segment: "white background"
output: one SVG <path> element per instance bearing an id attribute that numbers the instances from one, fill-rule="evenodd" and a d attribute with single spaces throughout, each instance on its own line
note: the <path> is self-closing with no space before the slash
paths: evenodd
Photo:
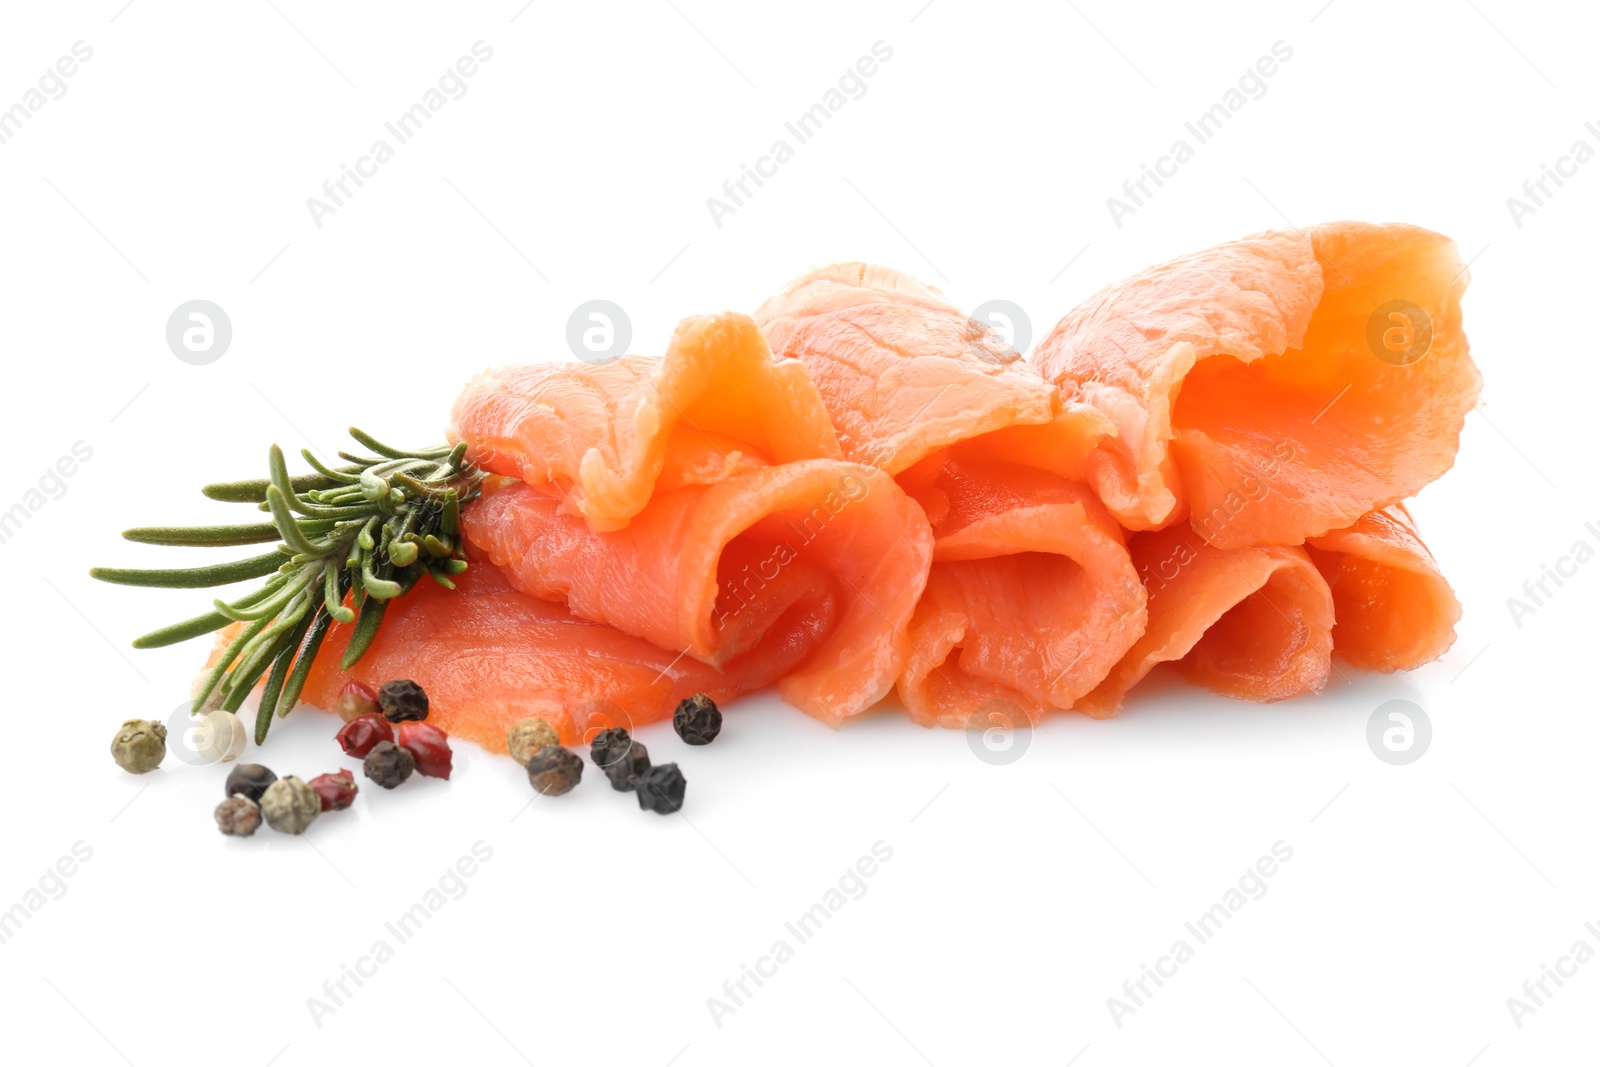
<path id="1" fill-rule="evenodd" d="M 1586 965 L 1518 1028 L 1505 1002 L 1600 922 L 1600 866 L 1594 853 L 1596 562 L 1517 626 L 1505 602 L 1600 521 L 1593 476 L 1596 160 L 1517 227 L 1505 202 L 1600 119 L 1593 11 L 1540 2 L 1145 4 L 880 3 L 344 4 L 103 0 L 5 7 L 0 23 L 0 107 L 12 105 L 79 39 L 95 54 L 0 151 L 0 305 L 5 359 L 3 511 L 80 439 L 94 454 L 9 542 L 0 910 L 20 901 L 78 841 L 93 854 L 0 950 L 0 1047 L 7 1062 L 292 1064 L 345 1062 L 608 1063 L 1158 1064 L 1580 1063 L 1592 1060 L 1600 961 Z M 493 362 L 566 359 L 566 317 L 583 300 L 609 298 L 629 312 L 636 351 L 658 352 L 680 316 L 756 305 L 792 275 L 835 258 L 878 260 L 936 283 L 964 308 L 1001 297 L 1028 309 L 1035 338 L 1094 289 L 1154 262 L 1264 228 L 1343 218 L 1413 221 L 1453 236 L 1473 266 L 1465 322 L 1487 383 L 1453 471 L 1415 504 L 1425 535 L 1467 607 L 1456 647 L 1440 662 L 1408 676 L 1337 675 L 1322 695 L 1261 707 L 1156 685 L 1115 721 L 1054 716 L 1007 767 L 976 759 L 962 733 L 923 730 L 888 712 L 830 731 L 765 695 L 739 702 L 715 747 L 689 752 L 663 725 L 640 731 L 657 760 L 680 757 L 691 786 L 683 818 L 659 819 L 592 779 L 564 800 L 536 802 L 512 762 L 460 745 L 455 779 L 362 798 L 302 838 L 222 839 L 211 823 L 223 771 L 174 761 L 143 779 L 116 770 L 105 748 L 124 717 L 165 718 L 183 697 L 204 649 L 127 650 L 133 635 L 203 608 L 205 594 L 118 590 L 87 579 L 89 564 L 160 565 L 183 555 L 119 542 L 132 523 L 235 519 L 194 492 L 204 481 L 260 474 L 268 442 L 335 450 L 349 422 L 406 443 L 437 440 L 459 384 Z M 1148 204 L 1117 228 L 1104 203 L 1281 39 L 1294 57 Z M 881 39 L 894 54 L 812 142 L 719 228 L 704 203 Z M 305 203 L 481 39 L 495 52 L 453 101 L 319 229 Z M 1106 1004 L 1281 839 L 1294 858 L 1138 1012 L 1115 1026 Z M 706 1005 L 880 839 L 894 854 L 825 928 L 719 1028 Z M 494 854 L 424 929 L 318 1027 L 306 1005 L 479 840 Z M 302 710 L 279 726 L 261 759 L 304 778 L 342 766 L 329 716 Z M 1392 768 L 1366 748 L 1367 717 L 1395 697 L 1425 707 L 1435 738 L 1420 762 Z M 171 310 L 198 297 L 227 309 L 235 338 L 212 366 L 180 363 L 163 338 Z"/>

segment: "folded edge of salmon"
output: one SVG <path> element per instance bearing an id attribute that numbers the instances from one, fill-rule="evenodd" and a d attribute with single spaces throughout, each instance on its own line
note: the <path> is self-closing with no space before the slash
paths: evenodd
<path id="1" fill-rule="evenodd" d="M 1413 518 L 1403 504 L 1368 513 L 1348 528 L 1309 540 L 1306 547 L 1331 588 L 1335 606 L 1334 649 L 1353 665 L 1385 672 L 1412 669 L 1437 659 L 1453 645 L 1463 608 L 1418 533 Z"/>
<path id="2" fill-rule="evenodd" d="M 933 564 L 909 631 L 913 651 L 899 682 L 899 694 L 911 718 L 921 724 L 965 728 L 996 707 L 1015 707 L 1001 717 L 1036 722 L 1049 710 L 1068 708 L 1100 682 L 1144 631 L 1146 595 L 1117 526 L 1089 488 L 1048 473 L 1011 464 L 934 456 L 927 463 L 935 469 L 922 485 L 915 469 L 902 477 L 927 512 L 936 516 Z"/>
<path id="3" fill-rule="evenodd" d="M 1081 477 L 1083 462 L 1103 435 L 1114 432 L 1110 421 L 1087 405 L 1068 403 L 987 326 L 960 312 L 935 289 L 890 268 L 848 261 L 821 268 L 795 279 L 757 310 L 756 319 L 775 352 L 806 364 L 827 405 L 846 458 L 898 474 L 942 447 L 991 433 L 1032 428 L 1025 442 L 1048 468 L 1070 477 Z"/>
<path id="4" fill-rule="evenodd" d="M 1269 546 L 1224 550 L 1208 544 L 1185 525 L 1130 537 L 1129 551 L 1149 593 L 1147 629 L 1101 684 L 1080 702 L 1077 709 L 1099 719 L 1116 714 L 1127 691 L 1161 662 L 1174 662 L 1186 680 L 1227 696 L 1262 702 L 1276 701 L 1321 689 L 1330 671 L 1335 607 L 1329 588 L 1303 547 Z"/>
<path id="5" fill-rule="evenodd" d="M 487 494 L 462 513 L 466 535 L 507 571 L 514 586 L 536 596 L 564 600 L 576 615 L 602 622 L 726 671 L 764 671 L 749 664 L 778 657 L 793 660 L 778 686 L 785 700 L 833 726 L 885 697 L 907 657 L 905 627 L 925 585 L 933 539 L 923 512 L 888 475 L 873 468 L 837 460 L 807 460 L 749 471 L 723 481 L 659 492 L 625 529 L 598 533 L 537 491 L 518 484 Z"/>
<path id="6" fill-rule="evenodd" d="M 1451 240 L 1417 227 L 1346 222 L 1263 233 L 1156 266 L 1102 291 L 1066 315 L 1034 351 L 1033 363 L 1070 398 L 1094 405 L 1115 423 L 1119 436 L 1101 441 L 1089 462 L 1091 480 L 1114 515 L 1130 530 L 1156 529 L 1187 516 L 1207 540 L 1221 547 L 1299 543 L 1415 493 L 1452 466 L 1464 418 L 1476 402 L 1481 382 L 1461 327 L 1460 300 L 1468 275 Z"/>
<path id="7" fill-rule="evenodd" d="M 467 441 L 471 457 L 484 468 L 567 494 L 567 506 L 587 518 L 597 531 L 622 528 L 650 499 L 674 441 L 687 438 L 691 447 L 716 440 L 722 462 L 696 475 L 707 482 L 736 473 L 748 450 L 759 465 L 811 458 L 837 458 L 841 453 L 826 409 L 804 366 L 773 359 L 765 339 L 748 316 L 731 312 L 685 319 L 677 328 L 664 358 L 628 356 L 598 365 L 561 363 L 510 366 L 484 372 L 467 384 L 453 406 L 450 441 Z"/>

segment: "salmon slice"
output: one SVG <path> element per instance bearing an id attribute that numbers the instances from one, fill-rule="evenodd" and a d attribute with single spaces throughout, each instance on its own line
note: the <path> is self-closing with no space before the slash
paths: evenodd
<path id="1" fill-rule="evenodd" d="M 1145 630 L 1145 593 L 1116 524 L 1087 487 L 1021 465 L 934 456 L 922 466 L 934 469 L 923 485 L 916 469 L 901 477 L 935 522 L 934 563 L 909 631 L 913 652 L 899 681 L 899 695 L 912 719 L 922 724 L 965 728 L 996 706 L 1016 708 L 1006 716 L 1036 723 L 1047 710 L 1070 707 L 1101 680 Z"/>
<path id="2" fill-rule="evenodd" d="M 375 688 L 393 678 L 410 678 L 428 692 L 428 721 L 452 736 L 474 741 L 493 752 L 506 751 L 506 732 L 521 718 L 540 717 L 555 726 L 565 744 L 575 744 L 604 727 L 638 725 L 667 718 L 684 698 L 703 692 L 719 703 L 772 684 L 792 666 L 795 649 L 774 648 L 772 655 L 720 672 L 607 626 L 580 619 L 561 605 L 516 591 L 498 566 L 477 558 L 450 591 L 426 581 L 390 605 L 373 645 L 351 671 L 337 668 L 354 625 L 334 625 L 306 683 L 301 699 L 322 708 L 333 708 L 346 681 L 355 679 Z"/>
<path id="3" fill-rule="evenodd" d="M 799 359 L 810 369 L 839 433 L 846 456 L 888 470 L 925 509 L 936 533 L 935 561 L 910 630 L 912 652 L 897 689 L 911 717 L 922 724 L 962 727 L 986 710 L 1007 706 L 1007 717 L 1036 721 L 1048 709 L 1068 707 L 1099 680 L 1131 645 L 1143 623 L 1144 596 L 1116 526 L 1082 481 L 1095 446 L 1115 429 L 1107 417 L 1086 404 L 1068 402 L 985 325 L 959 312 L 938 291 L 892 269 L 845 262 L 799 277 L 755 314 L 776 352 Z"/>
<path id="4" fill-rule="evenodd" d="M 1460 301 L 1468 276 L 1451 240 L 1413 226 L 1334 223 L 1303 230 L 1268 232 L 1175 260 L 1105 289 L 1068 314 L 1037 347 L 1032 363 L 1069 398 L 1094 405 L 1117 426 L 1118 435 L 1101 439 L 1088 462 L 1090 480 L 1115 517 L 1129 530 L 1157 529 L 1186 517 L 1205 539 L 1221 548 L 1298 543 L 1350 525 L 1366 513 L 1406 499 L 1452 466 L 1465 416 L 1476 402 L 1482 383 L 1461 328 Z"/>
<path id="5" fill-rule="evenodd" d="M 485 469 L 546 487 L 599 531 L 618 530 L 645 507 L 672 451 L 694 453 L 711 461 L 697 468 L 680 462 L 672 468 L 685 480 L 709 483 L 749 466 L 812 458 L 837 458 L 841 455 L 825 406 L 803 365 L 774 361 L 766 342 L 749 317 L 730 313 L 687 319 L 678 326 L 664 358 L 629 356 L 599 365 L 559 363 L 505 367 L 480 374 L 464 388 L 453 408 L 450 442 L 468 441 L 471 458 Z"/>
<path id="6" fill-rule="evenodd" d="M 823 268 L 797 278 L 757 310 L 756 320 L 777 354 L 797 359 L 808 368 L 830 413 L 846 458 L 897 474 L 949 445 L 999 431 L 1017 435 L 1017 440 L 997 445 L 1006 454 L 1020 450 L 1036 457 L 1036 463 L 1069 477 L 1081 477 L 1085 461 L 1103 435 L 1113 432 L 1111 421 L 1087 405 L 1067 402 L 988 327 L 959 312 L 935 289 L 889 268 L 849 261 Z"/>
<path id="7" fill-rule="evenodd" d="M 527 594 L 564 601 L 576 615 L 603 623 L 724 671 L 743 672 L 750 663 L 786 658 L 795 664 L 778 685 L 788 702 L 834 726 L 886 696 L 908 655 L 905 628 L 926 581 L 933 539 L 923 512 L 890 477 L 876 469 L 836 460 L 807 460 L 751 470 L 720 482 L 659 491 L 623 530 L 597 532 L 538 489 L 516 484 L 487 494 L 463 512 L 463 530 Z"/>
<path id="8" fill-rule="evenodd" d="M 1097 719 L 1115 715 L 1127 691 L 1161 662 L 1173 662 L 1184 678 L 1224 695 L 1263 702 L 1276 701 L 1320 689 L 1330 672 L 1335 605 L 1327 584 L 1303 547 L 1269 546 L 1224 550 L 1210 545 L 1186 525 L 1130 537 L 1129 552 L 1149 592 L 1147 629 L 1098 686 L 1077 707 Z"/>
<path id="9" fill-rule="evenodd" d="M 1331 588 L 1335 606 L 1334 649 L 1354 665 L 1386 672 L 1415 668 L 1438 658 L 1452 646 L 1463 609 L 1419 535 L 1412 518 L 1403 504 L 1368 513 L 1350 527 L 1308 540 L 1306 548 Z"/>

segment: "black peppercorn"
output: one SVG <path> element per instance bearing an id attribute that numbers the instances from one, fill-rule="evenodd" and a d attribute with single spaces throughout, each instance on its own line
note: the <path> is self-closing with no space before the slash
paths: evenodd
<path id="1" fill-rule="evenodd" d="M 581 780 L 583 765 L 581 759 L 574 753 L 562 746 L 552 745 L 537 750 L 526 765 L 530 783 L 541 795 L 558 796 L 571 791 Z"/>
<path id="2" fill-rule="evenodd" d="M 255 764 L 239 764 L 229 774 L 225 783 L 225 797 L 242 796 L 258 803 L 268 786 L 278 779 L 275 773 L 263 765 Z"/>
<path id="3" fill-rule="evenodd" d="M 366 776 L 385 789 L 393 789 L 410 777 L 415 769 L 415 761 L 410 752 L 391 742 L 383 741 L 375 745 L 366 756 L 363 767 Z"/>
<path id="4" fill-rule="evenodd" d="M 630 742 L 626 750 L 611 763 L 604 765 L 603 769 L 614 790 L 626 792 L 634 789 L 640 775 L 650 768 L 650 763 L 647 748 L 638 742 Z M 614 748 L 609 754 L 616 754 Z"/>
<path id="5" fill-rule="evenodd" d="M 675 762 L 648 768 L 639 775 L 635 787 L 641 809 L 654 811 L 663 815 L 678 812 L 682 807 L 686 784 L 684 777 Z"/>
<path id="6" fill-rule="evenodd" d="M 426 720 L 429 712 L 429 702 L 425 691 L 414 681 L 401 679 L 387 682 L 378 690 L 378 702 L 383 715 L 391 723 Z"/>
<path id="7" fill-rule="evenodd" d="M 591 742 L 590 752 L 592 761 L 601 768 L 605 768 L 622 759 L 627 753 L 632 740 L 627 730 L 621 727 L 610 727 L 597 734 Z"/>
<path id="8" fill-rule="evenodd" d="M 673 719 L 674 729 L 687 744 L 699 746 L 710 744 L 719 734 L 722 723 L 722 715 L 714 702 L 704 694 L 697 694 L 682 701 L 675 711 Z"/>

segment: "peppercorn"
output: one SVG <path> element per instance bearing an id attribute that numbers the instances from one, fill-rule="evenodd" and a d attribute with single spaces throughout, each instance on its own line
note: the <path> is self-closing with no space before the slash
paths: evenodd
<path id="1" fill-rule="evenodd" d="M 534 717 L 521 720 L 512 727 L 507 738 L 508 751 L 512 758 L 521 765 L 526 766 L 533 753 L 543 747 L 560 744 L 559 732 L 546 720 Z"/>
<path id="2" fill-rule="evenodd" d="M 389 741 L 380 741 L 373 747 L 364 760 L 364 775 L 386 789 L 393 789 L 410 777 L 416 767 L 415 760 L 411 753 Z"/>
<path id="3" fill-rule="evenodd" d="M 347 722 L 336 734 L 336 738 L 346 754 L 358 758 L 365 758 L 377 743 L 394 741 L 394 733 L 388 721 L 380 714 L 367 714 Z"/>
<path id="4" fill-rule="evenodd" d="M 592 761 L 598 766 L 604 768 L 624 758 L 632 741 L 628 731 L 621 727 L 610 727 L 600 732 L 592 739 L 590 752 Z"/>
<path id="5" fill-rule="evenodd" d="M 236 713 L 219 709 L 204 713 L 197 721 L 197 726 L 190 738 L 196 762 L 203 763 L 229 762 L 242 755 L 249 733 Z"/>
<path id="6" fill-rule="evenodd" d="M 352 680 L 344 684 L 339 695 L 335 709 L 343 721 L 348 722 L 363 715 L 380 713 L 377 693 L 370 687 L 359 681 Z"/>
<path id="7" fill-rule="evenodd" d="M 262 819 L 260 808 L 254 800 L 244 795 L 240 794 L 231 796 L 219 803 L 214 812 L 215 820 L 221 833 L 228 836 L 248 837 L 252 835 L 260 826 Z"/>
<path id="8" fill-rule="evenodd" d="M 424 722 L 404 722 L 398 725 L 397 744 L 412 754 L 415 761 L 417 772 L 425 776 L 447 779 L 451 776 L 453 756 L 446 733 L 434 725 Z"/>
<path id="9" fill-rule="evenodd" d="M 652 810 L 663 815 L 678 812 L 682 807 L 686 784 L 684 777 L 675 763 L 648 767 L 638 778 L 635 787 L 641 810 Z"/>
<path id="10" fill-rule="evenodd" d="M 578 755 L 557 744 L 538 749 L 528 761 L 527 770 L 531 785 L 542 795 L 559 796 L 571 791 L 581 780 L 583 764 Z"/>
<path id="11" fill-rule="evenodd" d="M 322 812 L 347 809 L 351 806 L 358 792 L 358 786 L 354 783 L 352 773 L 346 769 L 337 772 L 327 773 L 317 776 L 310 781 L 309 785 L 319 798 Z"/>
<path id="12" fill-rule="evenodd" d="M 387 682 L 379 689 L 377 697 L 384 718 L 394 723 L 425 720 L 429 712 L 429 702 L 425 691 L 414 681 L 401 679 Z"/>
<path id="13" fill-rule="evenodd" d="M 167 729 L 162 723 L 152 720 L 128 720 L 119 728 L 111 746 L 111 752 L 117 764 L 129 773 L 142 774 L 154 770 L 160 765 L 166 753 Z"/>
<path id="14" fill-rule="evenodd" d="M 612 763 L 604 766 L 603 770 L 615 790 L 624 792 L 633 790 L 640 775 L 650 767 L 650 761 L 646 747 L 638 742 L 630 742 L 626 751 Z"/>
<path id="15" fill-rule="evenodd" d="M 321 799 L 311 786 L 295 776 L 285 776 L 272 783 L 263 794 L 260 803 L 261 812 L 269 826 L 276 831 L 292 834 L 302 834 L 322 811 Z"/>
<path id="16" fill-rule="evenodd" d="M 263 793 L 277 778 L 274 772 L 261 764 L 240 764 L 229 773 L 225 783 L 225 796 L 243 796 L 255 802 L 259 802 Z"/>
<path id="17" fill-rule="evenodd" d="M 674 729 L 687 744 L 698 746 L 710 744 L 719 734 L 722 723 L 722 716 L 717 706 L 709 697 L 702 693 L 683 700 L 676 708 L 673 719 Z"/>

